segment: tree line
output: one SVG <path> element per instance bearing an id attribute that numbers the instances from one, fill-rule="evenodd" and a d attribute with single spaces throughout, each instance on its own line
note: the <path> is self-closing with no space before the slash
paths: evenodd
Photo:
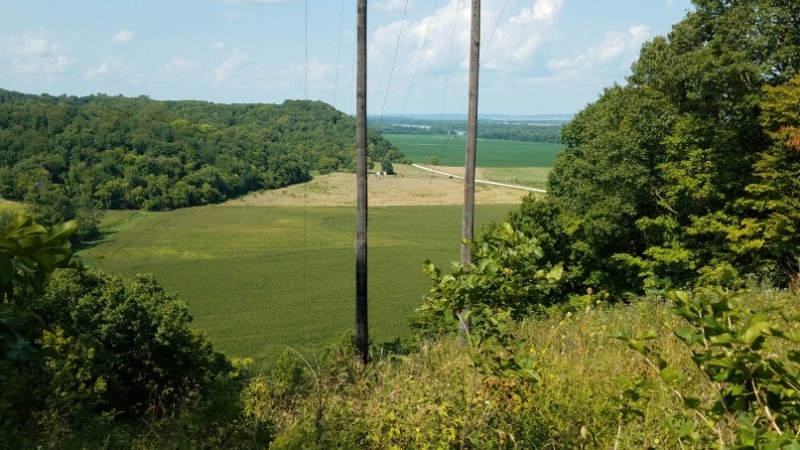
<path id="1" fill-rule="evenodd" d="M 25 202 L 36 219 L 47 226 L 77 217 L 78 235 L 88 236 L 96 231 L 96 217 L 102 209 L 130 209 L 163 210 L 216 203 L 261 189 L 272 189 L 309 180 L 311 172 L 355 171 L 354 144 L 355 120 L 323 102 L 288 100 L 281 104 L 220 104 L 198 101 L 156 101 L 145 97 L 129 98 L 99 94 L 85 97 L 24 94 L 0 89 L 0 197 Z M 405 160 L 398 149 L 372 131 L 368 143 L 368 154 L 372 161 L 391 163 Z"/>

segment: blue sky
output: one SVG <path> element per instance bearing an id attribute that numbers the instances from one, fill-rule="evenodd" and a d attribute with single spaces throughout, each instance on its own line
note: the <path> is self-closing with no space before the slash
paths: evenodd
<path id="1" fill-rule="evenodd" d="M 326 102 L 349 114 L 354 112 L 355 0 L 0 0 L 0 88 L 34 94 L 71 95 L 107 94 L 177 100 L 190 99 L 227 103 L 279 103 L 286 99 L 312 99 Z M 596 99 L 604 86 L 623 82 L 643 42 L 666 33 L 693 7 L 689 0 L 482 0 L 482 59 L 479 110 L 481 114 L 570 114 Z M 368 0 L 368 114 L 464 113 L 466 109 L 470 0 Z"/>

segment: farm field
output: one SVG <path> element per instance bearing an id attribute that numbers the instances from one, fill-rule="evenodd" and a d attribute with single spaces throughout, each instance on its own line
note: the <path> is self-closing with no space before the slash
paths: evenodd
<path id="1" fill-rule="evenodd" d="M 106 241 L 79 253 L 86 263 L 110 272 L 128 276 L 142 272 L 154 273 L 168 291 L 175 291 L 189 306 L 196 327 L 207 333 L 216 347 L 232 357 L 253 357 L 259 367 L 266 368 L 275 355 L 290 345 L 309 358 L 354 325 L 355 209 L 327 199 L 324 194 L 332 190 L 341 203 L 351 201 L 337 192 L 343 185 L 354 186 L 353 174 L 332 174 L 319 177 L 306 186 L 294 186 L 281 193 L 274 191 L 253 195 L 221 205 L 182 209 L 163 213 L 109 211 L 102 224 Z M 420 192 L 448 192 L 461 186 L 460 182 L 442 177 L 421 179 L 410 176 L 394 179 L 393 192 L 419 183 L 417 190 L 407 191 L 397 198 L 414 200 L 397 207 L 397 200 L 373 195 L 374 204 L 388 205 L 369 208 L 369 271 L 370 335 L 375 343 L 409 336 L 408 319 L 431 285 L 420 267 L 427 258 L 447 270 L 451 261 L 458 259 L 462 208 L 457 197 L 444 200 L 451 204 L 438 204 L 434 197 L 419 197 Z M 476 210 L 476 230 L 491 220 L 500 221 L 525 192 L 511 190 L 506 203 L 478 203 Z M 382 180 L 370 180 L 370 190 L 380 188 Z M 504 191 L 500 188 L 481 187 L 477 192 Z M 294 199 L 293 205 L 276 203 L 287 198 Z"/>
<path id="2" fill-rule="evenodd" d="M 552 167 L 556 156 L 566 146 L 559 144 L 490 139 L 478 139 L 476 153 L 476 166 L 483 168 L 499 168 Z M 438 156 L 440 165 L 447 166 L 464 166 L 465 150 L 465 136 L 429 135 L 397 134 L 386 134 L 382 135 L 395 145 L 408 157 L 415 163 L 426 164 L 430 156 Z"/>

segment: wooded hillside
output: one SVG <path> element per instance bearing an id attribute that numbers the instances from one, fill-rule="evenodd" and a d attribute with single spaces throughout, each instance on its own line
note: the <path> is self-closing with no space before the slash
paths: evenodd
<path id="1" fill-rule="evenodd" d="M 282 104 L 217 104 L 199 101 L 155 101 L 146 97 L 130 98 L 94 95 L 88 97 L 32 95 L 0 90 L 0 196 L 12 200 L 25 200 L 42 223 L 51 224 L 76 217 L 85 221 L 98 209 L 139 208 L 149 210 L 163 210 L 218 202 L 256 190 L 276 188 L 308 180 L 310 171 L 354 170 L 354 119 L 321 102 L 287 100 Z M 368 156 L 374 161 L 401 162 L 404 157 L 396 148 L 376 134 L 370 134 Z"/>

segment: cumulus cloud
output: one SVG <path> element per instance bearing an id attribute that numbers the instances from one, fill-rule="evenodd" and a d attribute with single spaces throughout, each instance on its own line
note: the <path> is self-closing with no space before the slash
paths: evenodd
<path id="1" fill-rule="evenodd" d="M 247 53 L 241 51 L 237 48 L 231 56 L 213 69 L 214 78 L 216 82 L 221 82 L 225 81 L 230 77 L 232 72 L 249 58 L 248 57 Z"/>
<path id="2" fill-rule="evenodd" d="M 402 25 L 402 33 L 395 71 L 406 75 L 416 70 L 420 73 L 444 73 L 451 65 L 464 69 L 468 67 L 468 54 L 471 14 L 469 5 L 460 0 L 450 0 L 447 4 L 417 21 L 395 22 L 377 28 L 370 37 L 370 59 L 373 70 L 386 70 L 393 57 Z M 529 7 L 524 7 L 511 17 L 500 17 L 505 6 L 502 0 L 489 0 L 484 2 L 482 10 L 482 68 L 486 70 L 523 71 L 531 66 L 533 53 L 544 43 L 560 35 L 555 26 L 558 15 L 563 8 L 564 0 L 537 0 Z"/>
<path id="3" fill-rule="evenodd" d="M 377 28 L 370 37 L 369 48 L 371 65 L 376 72 L 388 71 L 388 65 L 392 62 L 401 28 L 403 35 L 400 40 L 396 71 L 406 74 L 414 71 L 419 60 L 419 69 L 422 73 L 446 71 L 452 49 L 457 52 L 456 61 L 462 59 L 466 54 L 464 46 L 456 44 L 452 48 L 454 28 L 457 25 L 455 43 L 468 42 L 470 11 L 458 0 L 450 0 L 446 5 L 435 11 L 430 15 L 419 20 L 402 22 L 398 20 Z"/>
<path id="4" fill-rule="evenodd" d="M 210 47 L 213 50 L 221 50 L 225 48 L 225 44 L 223 42 L 219 42 L 219 41 L 211 44 Z"/>
<path id="5" fill-rule="evenodd" d="M 118 43 L 126 43 L 132 41 L 134 38 L 134 32 L 130 30 L 126 29 L 122 29 L 112 36 L 113 42 Z"/>
<path id="6" fill-rule="evenodd" d="M 108 57 L 100 65 L 91 68 L 86 71 L 84 75 L 90 78 L 102 77 L 119 70 L 120 66 L 120 62 L 116 59 L 112 57 Z"/>
<path id="7" fill-rule="evenodd" d="M 28 33 L 23 36 L 10 38 L 5 52 L 8 56 L 9 60 L 14 71 L 22 73 L 37 74 L 51 74 L 65 72 L 73 62 L 68 48 L 58 43 L 50 41 L 40 33 Z"/>
<path id="8" fill-rule="evenodd" d="M 486 38 L 482 41 L 486 43 L 485 56 L 481 66 L 487 70 L 500 70 L 508 72 L 518 72 L 530 69 L 533 64 L 533 56 L 541 45 L 560 36 L 560 32 L 556 27 L 556 19 L 563 6 L 563 0 L 537 0 L 531 8 L 523 8 L 515 15 L 499 23 L 490 43 Z M 492 20 L 497 21 L 496 12 Z"/>
<path id="9" fill-rule="evenodd" d="M 547 63 L 547 67 L 553 71 L 557 78 L 567 78 L 576 77 L 583 73 L 591 73 L 595 75 L 609 68 L 615 69 L 621 65 L 628 65 L 637 56 L 642 44 L 648 39 L 650 32 L 649 27 L 642 25 L 633 25 L 625 32 L 607 32 L 599 43 L 576 57 L 571 59 L 567 58 L 551 60 Z"/>

